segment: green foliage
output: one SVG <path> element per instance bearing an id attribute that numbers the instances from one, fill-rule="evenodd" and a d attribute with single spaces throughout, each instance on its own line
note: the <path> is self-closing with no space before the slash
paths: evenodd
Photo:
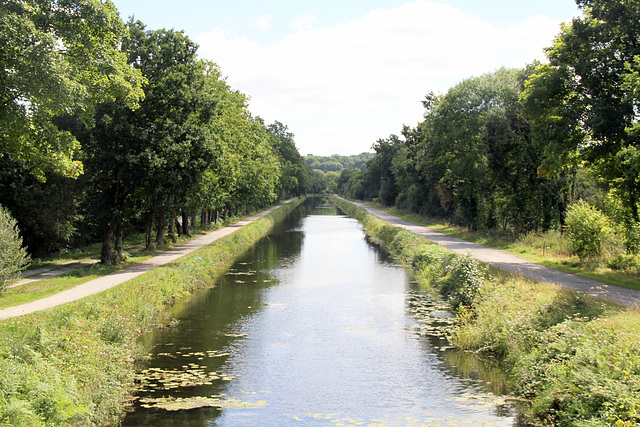
<path id="1" fill-rule="evenodd" d="M 246 250 L 269 231 L 273 225 L 299 204 L 298 200 L 171 264 L 158 268 L 122 285 L 91 297 L 45 311 L 6 321 L 0 322 L 0 333 L 4 339 L 0 342 L 0 425 L 23 427 L 62 425 L 118 425 L 124 414 L 124 403 L 134 385 L 135 359 L 144 358 L 149 350 L 140 338 L 142 332 L 158 325 L 170 324 L 171 318 L 171 306 L 177 301 L 187 297 L 197 290 L 212 285 L 232 262 L 236 255 Z"/>
<path id="2" fill-rule="evenodd" d="M 475 306 L 480 300 L 480 292 L 485 279 L 485 269 L 469 254 L 466 256 L 457 256 L 452 259 L 450 263 L 445 266 L 445 274 L 437 283 L 438 288 L 449 297 L 450 304 L 456 309 Z"/>
<path id="3" fill-rule="evenodd" d="M 502 69 L 463 81 L 443 95 L 429 94 L 425 103 L 425 119 L 416 129 L 404 128 L 402 132 L 403 139 L 394 135 L 377 141 L 373 146 L 377 155 L 367 163 L 367 169 L 360 173 L 345 170 L 336 184 L 340 194 L 356 199 L 376 200 L 385 205 L 393 205 L 421 214 L 446 218 L 471 230 L 484 230 L 497 228 L 517 234 L 540 229 L 545 230 L 561 222 L 568 195 L 570 174 L 566 173 L 557 177 L 544 177 L 539 175 L 541 147 L 530 138 L 530 125 L 523 116 L 519 99 L 526 79 L 534 70 L 534 66 L 524 69 Z"/>
<path id="4" fill-rule="evenodd" d="M 94 0 L 72 1 L 3 0 L 0 16 L 0 43 L 3 47 L 0 57 L 0 79 L 3 83 L 0 88 L 0 139 L 4 152 L 29 164 L 32 172 L 42 180 L 46 170 L 77 177 L 82 171 L 82 164 L 74 159 L 74 153 L 80 148 L 77 140 L 68 132 L 60 129 L 51 121 L 56 115 L 79 114 L 85 123 L 91 124 L 96 104 L 118 98 L 133 108 L 143 96 L 141 87 L 144 82 L 140 72 L 127 66 L 124 54 L 117 48 L 128 34 L 113 3 Z"/>
<path id="5" fill-rule="evenodd" d="M 346 156 L 342 155 L 322 156 L 315 156 L 311 154 L 304 156 L 306 163 L 314 170 L 318 170 L 324 172 L 342 172 L 343 170 L 350 169 L 362 170 L 366 169 L 367 161 L 373 158 L 374 154 L 370 153 L 360 153 L 362 154 Z"/>
<path id="6" fill-rule="evenodd" d="M 413 265 L 419 283 L 441 285 L 442 291 L 450 293 L 449 302 L 460 306 L 457 312 L 457 325 L 450 338 L 452 344 L 462 349 L 499 357 L 512 377 L 515 394 L 531 404 L 522 407 L 533 424 L 572 426 L 603 425 L 631 426 L 640 423 L 640 357 L 640 314 L 635 310 L 625 310 L 576 292 L 565 290 L 553 285 L 533 282 L 517 276 L 495 270 L 485 271 L 473 258 L 456 255 L 423 239 L 421 243 L 403 236 L 404 231 L 392 231 L 385 222 L 374 218 L 350 204 L 336 201 L 342 209 L 365 224 L 368 233 L 391 240 L 382 242 L 386 249 L 393 248 L 392 255 Z"/>
<path id="7" fill-rule="evenodd" d="M 571 251 L 575 254 L 582 258 L 599 256 L 606 241 L 611 237 L 612 233 L 610 226 L 609 219 L 601 212 L 582 200 L 570 206 L 567 212 L 565 231 L 571 244 Z"/>
<path id="8" fill-rule="evenodd" d="M 614 270 L 621 271 L 632 274 L 640 275 L 640 255 L 636 254 L 628 253 L 617 253 L 610 258 L 607 262 L 608 267 Z"/>
<path id="9" fill-rule="evenodd" d="M 17 278 L 29 263 L 29 256 L 25 248 L 22 246 L 22 242 L 16 222 L 5 208 L 0 205 L 0 292 L 4 289 L 7 281 Z"/>

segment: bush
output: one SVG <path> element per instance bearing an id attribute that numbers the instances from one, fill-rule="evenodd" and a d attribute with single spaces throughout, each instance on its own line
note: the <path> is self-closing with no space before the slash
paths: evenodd
<path id="1" fill-rule="evenodd" d="M 566 219 L 566 228 L 567 236 L 570 242 L 572 252 L 581 258 L 597 256 L 601 254 L 603 246 L 612 233 L 608 218 L 601 212 L 582 200 L 569 207 Z"/>
<path id="2" fill-rule="evenodd" d="M 447 274 L 438 284 L 442 292 L 449 297 L 450 304 L 455 308 L 475 306 L 479 302 L 480 290 L 485 279 L 485 271 L 481 266 L 478 261 L 470 255 L 464 256 L 458 256 L 454 258 L 450 264 L 446 266 L 445 270 Z"/>
<path id="3" fill-rule="evenodd" d="M 607 263 L 608 267 L 613 270 L 622 271 L 629 273 L 636 274 L 640 274 L 640 255 L 618 253 L 611 257 Z"/>
<path id="4" fill-rule="evenodd" d="M 29 256 L 22 244 L 22 242 L 16 222 L 5 208 L 0 205 L 0 291 L 4 290 L 6 283 L 10 280 L 17 278 L 29 263 Z"/>

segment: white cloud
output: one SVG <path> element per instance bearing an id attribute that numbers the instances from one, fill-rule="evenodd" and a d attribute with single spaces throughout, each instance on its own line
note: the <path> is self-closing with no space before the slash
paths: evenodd
<path id="1" fill-rule="evenodd" d="M 216 30 L 199 36 L 200 55 L 218 62 L 233 87 L 251 96 L 251 111 L 269 121 L 278 120 L 286 124 L 296 135 L 296 143 L 302 154 L 353 154 L 368 150 L 376 140 L 400 132 L 403 124 L 414 126 L 421 118 L 422 108 L 420 102 L 429 90 L 443 92 L 463 79 L 489 72 L 501 66 L 522 66 L 534 59 L 544 59 L 542 48 L 551 44 L 553 37 L 559 30 L 559 23 L 543 16 L 531 18 L 513 28 L 498 28 L 449 5 L 426 1 L 416 1 L 397 8 L 376 10 L 358 19 L 329 28 L 301 30 L 274 44 L 266 46 L 244 37 Z"/>
<path id="2" fill-rule="evenodd" d="M 290 25 L 291 28 L 299 30 L 308 30 L 312 28 L 316 18 L 313 14 L 303 14 L 295 18 Z"/>
<path id="3" fill-rule="evenodd" d="M 259 17 L 254 21 L 250 24 L 254 27 L 264 30 L 270 30 L 272 27 L 272 21 L 274 17 L 273 15 L 267 14 L 269 15 L 264 15 Z"/>

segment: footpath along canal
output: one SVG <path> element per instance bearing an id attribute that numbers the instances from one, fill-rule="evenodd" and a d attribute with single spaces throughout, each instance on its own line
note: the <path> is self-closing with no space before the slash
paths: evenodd
<path id="1" fill-rule="evenodd" d="M 517 426 L 520 418 L 503 395 L 505 380 L 498 367 L 448 347 L 443 332 L 451 318 L 443 303 L 420 291 L 412 282 L 410 273 L 386 257 L 376 246 L 368 242 L 361 225 L 322 199 L 310 198 L 234 264 L 214 289 L 203 291 L 175 308 L 175 326 L 147 334 L 153 353 L 139 368 L 139 388 L 123 426 L 312 426 L 345 425 L 396 426 L 425 425 L 435 426 L 468 425 Z"/>

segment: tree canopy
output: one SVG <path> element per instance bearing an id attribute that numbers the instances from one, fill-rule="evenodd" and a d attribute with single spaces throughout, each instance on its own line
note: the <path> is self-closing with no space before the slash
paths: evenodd
<path id="1" fill-rule="evenodd" d="M 353 197 L 371 199 L 424 214 L 442 217 L 473 229 L 502 229 L 516 233 L 564 227 L 567 208 L 575 201 L 587 199 L 609 213 L 624 230 L 626 250 L 637 251 L 640 247 L 640 153 L 640 2 L 624 0 L 577 0 L 583 14 L 563 26 L 553 45 L 547 49 L 548 64 L 533 63 L 522 69 L 503 69 L 463 80 L 443 94 L 429 93 L 424 102 L 424 120 L 415 128 L 403 128 L 402 138 L 392 136 L 375 144 L 376 156 L 368 162 L 364 172 L 344 171 L 338 182 L 340 191 Z"/>
<path id="2" fill-rule="evenodd" d="M 96 104 L 117 99 L 134 108 L 143 96 L 142 86 L 145 81 L 140 72 L 127 64 L 126 55 L 118 48 L 128 35 L 114 4 L 95 0 L 65 0 L 49 1 L 27 0 L 5 0 L 0 9 L 0 98 L 0 153 L 28 162 L 32 173 L 43 180 L 48 170 L 75 177 L 82 173 L 82 165 L 73 155 L 81 147 L 72 134 L 57 127 L 52 120 L 56 115 L 77 114 L 86 124 L 91 124 Z"/>

